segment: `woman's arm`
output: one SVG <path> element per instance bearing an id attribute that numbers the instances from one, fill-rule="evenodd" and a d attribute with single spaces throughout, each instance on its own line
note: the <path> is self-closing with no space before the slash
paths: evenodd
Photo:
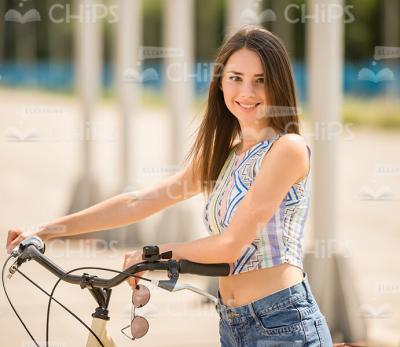
<path id="1" fill-rule="evenodd" d="M 271 218 L 283 200 L 292 185 L 307 174 L 309 165 L 309 160 L 306 145 L 303 139 L 299 135 L 289 134 L 277 141 L 265 157 L 259 173 L 237 209 L 228 228 L 222 234 L 208 237 L 184 243 L 173 243 L 161 245 L 160 252 L 172 250 L 173 259 L 186 259 L 194 262 L 205 263 L 232 263 L 238 259 L 243 251 L 245 251 L 261 229 Z"/>
<path id="2" fill-rule="evenodd" d="M 24 239 L 29 236 L 36 235 L 42 238 L 46 241 L 52 238 L 82 234 L 113 228 L 124 226 L 141 220 L 172 205 L 189 198 L 201 192 L 201 187 L 194 174 L 192 164 L 180 172 L 164 180 L 150 188 L 128 193 L 121 194 L 106 200 L 81 211 L 62 217 L 44 225 L 26 230 L 16 228 L 9 230 L 7 242 L 6 246 L 8 251 L 12 249 Z"/>
<path id="3" fill-rule="evenodd" d="M 119 227 L 134 223 L 141 220 L 177 203 L 193 196 L 201 192 L 200 186 L 195 184 L 191 171 L 191 166 L 176 174 L 162 181 L 150 188 L 122 194 L 118 195 L 79 212 L 58 219 L 53 222 L 46 225 L 46 228 L 50 229 L 50 238 L 60 236 L 81 234 Z M 57 230 L 57 226 L 62 226 L 60 229 L 61 233 L 52 233 L 51 230 Z"/>

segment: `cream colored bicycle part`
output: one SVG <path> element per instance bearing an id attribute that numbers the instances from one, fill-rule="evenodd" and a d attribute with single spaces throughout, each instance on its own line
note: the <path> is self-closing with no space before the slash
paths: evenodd
<path id="1" fill-rule="evenodd" d="M 115 343 L 109 335 L 106 328 L 108 320 L 105 320 L 97 318 L 93 318 L 91 328 L 94 332 L 100 339 L 105 347 L 116 347 Z M 86 347 L 101 347 L 101 346 L 93 334 L 89 332 L 88 341 L 87 339 Z"/>

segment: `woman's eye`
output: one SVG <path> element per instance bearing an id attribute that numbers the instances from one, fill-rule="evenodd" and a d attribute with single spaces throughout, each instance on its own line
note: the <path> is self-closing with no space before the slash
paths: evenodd
<path id="1" fill-rule="evenodd" d="M 233 81 L 237 81 L 241 79 L 237 76 L 230 76 L 229 79 Z"/>
<path id="2" fill-rule="evenodd" d="M 237 76 L 230 76 L 229 79 L 233 81 L 241 81 L 241 78 Z M 265 83 L 264 82 L 264 78 L 258 78 L 256 81 L 256 83 L 261 84 Z"/>

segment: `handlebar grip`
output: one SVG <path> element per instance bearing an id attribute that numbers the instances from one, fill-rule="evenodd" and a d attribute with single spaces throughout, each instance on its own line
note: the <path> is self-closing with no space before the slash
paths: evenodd
<path id="1" fill-rule="evenodd" d="M 229 275 L 230 271 L 230 265 L 226 263 L 210 264 L 197 263 L 186 260 L 179 260 L 179 273 L 186 273 L 207 276 L 225 276 Z"/>
<path id="2" fill-rule="evenodd" d="M 22 254 L 24 250 L 30 246 L 33 246 L 44 255 L 45 249 L 45 245 L 41 238 L 37 236 L 30 236 L 21 242 L 16 246 L 12 252 L 12 257 L 17 257 Z"/>

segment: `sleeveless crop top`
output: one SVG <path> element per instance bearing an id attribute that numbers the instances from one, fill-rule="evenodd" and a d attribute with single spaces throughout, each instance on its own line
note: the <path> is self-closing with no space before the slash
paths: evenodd
<path id="1" fill-rule="evenodd" d="M 310 171 L 305 178 L 293 185 L 272 217 L 262 228 L 257 237 L 233 264 L 231 274 L 232 275 L 259 269 L 272 267 L 284 263 L 289 263 L 303 269 L 303 257 L 302 242 L 304 227 L 310 204 L 311 186 L 309 181 Z M 264 157 L 281 134 L 279 134 L 272 138 L 258 143 L 240 155 L 235 154 L 235 148 L 232 149 L 219 175 L 215 185 L 206 203 L 203 215 L 204 222 L 210 234 L 220 234 L 227 228 L 238 206 L 250 187 L 260 169 Z M 307 144 L 308 153 L 310 158 L 312 152 Z"/>

